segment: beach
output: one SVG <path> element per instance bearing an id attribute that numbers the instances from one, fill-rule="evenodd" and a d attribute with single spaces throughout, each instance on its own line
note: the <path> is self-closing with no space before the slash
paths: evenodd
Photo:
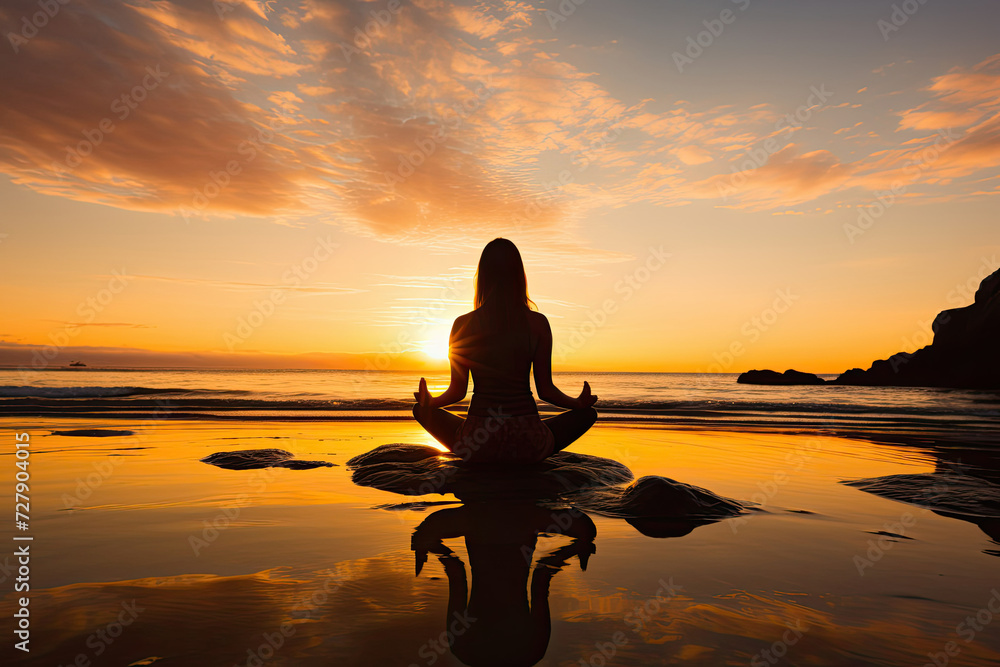
<path id="1" fill-rule="evenodd" d="M 996 195 L 1000 193 L 1000 4 L 968 0 L 642 2 L 322 0 L 2 0 L 0 64 L 0 271 L 4 282 L 0 351 L 0 497 L 9 513 L 0 550 L 1 667 L 1000 667 L 1000 252 Z"/>
<path id="2" fill-rule="evenodd" d="M 476 623 L 448 618 L 449 585 L 442 566 L 433 555 L 417 577 L 409 539 L 417 525 L 440 507 L 457 506 L 453 495 L 402 496 L 353 484 L 347 460 L 386 443 L 433 444 L 429 436 L 398 411 L 316 415 L 317 403 L 269 416 L 240 405 L 242 418 L 206 413 L 190 419 L 137 407 L 129 417 L 121 405 L 99 408 L 117 416 L 3 415 L 0 437 L 12 444 L 18 433 L 29 433 L 31 482 L 30 543 L 30 654 L 3 648 L 5 665 L 460 665 L 447 646 Z M 646 536 L 624 520 L 594 514 L 596 551 L 583 572 L 575 556 L 556 570 L 548 590 L 551 632 L 541 665 L 741 664 L 858 665 L 952 664 L 989 665 L 1000 659 L 1000 640 L 989 624 L 1000 604 L 995 520 L 943 515 L 928 508 L 885 498 L 842 483 L 863 478 L 962 472 L 989 481 L 990 446 L 959 444 L 963 419 L 982 440 L 989 415 L 948 417 L 953 426 L 926 433 L 925 442 L 892 442 L 888 432 L 845 435 L 775 419 L 768 422 L 671 423 L 669 414 L 600 422 L 571 450 L 612 459 L 629 467 L 635 476 L 660 475 L 746 503 L 751 511 L 667 538 Z M 216 452 L 271 448 L 286 450 L 299 459 L 333 463 L 332 468 L 228 470 L 199 460 Z M 533 553 L 535 561 L 569 543 L 566 536 L 542 534 Z M 41 384 L 90 386 L 90 376 L 51 373 Z M 462 538 L 444 540 L 466 568 L 470 562 Z M 14 471 L 13 444 L 5 447 L 4 465 Z M 13 551 L 4 562 L 7 581 L 13 581 Z M 130 430 L 132 435 L 101 436 L 101 430 Z M 626 394 L 626 379 L 608 392 Z M 5 605 L 20 596 L 7 589 Z M 660 377 L 661 387 L 680 380 Z"/>

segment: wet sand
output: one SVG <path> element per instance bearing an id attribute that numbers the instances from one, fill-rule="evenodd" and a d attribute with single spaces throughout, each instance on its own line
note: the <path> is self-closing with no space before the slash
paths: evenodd
<path id="1" fill-rule="evenodd" d="M 461 665 L 444 644 L 471 630 L 448 617 L 449 585 L 443 564 L 433 555 L 416 577 L 410 540 L 415 527 L 440 506 L 421 507 L 419 501 L 454 501 L 452 496 L 406 497 L 352 485 L 346 460 L 384 443 L 431 443 L 409 422 L 248 423 L 190 422 L 135 423 L 37 419 L 0 422 L 4 442 L 13 443 L 15 431 L 31 433 L 31 654 L 13 651 L 10 635 L 0 651 L 4 665 L 183 665 Z M 1000 638 L 989 606 L 1000 586 L 998 546 L 977 524 L 879 497 L 840 483 L 844 480 L 940 470 L 950 457 L 927 447 L 833 437 L 755 432 L 681 430 L 655 425 L 597 425 L 573 450 L 621 461 L 638 476 L 661 475 L 759 506 L 753 513 L 698 527 L 682 537 L 652 539 L 622 520 L 592 516 L 598 534 L 585 572 L 575 555 L 556 565 L 547 588 L 552 631 L 540 665 L 741 664 L 826 665 L 925 665 L 939 652 L 956 665 L 992 665 L 1000 661 Z M 268 448 L 285 449 L 299 459 L 333 462 L 330 468 L 226 470 L 199 461 L 214 452 Z M 52 436 L 51 430 L 128 428 L 132 437 Z M 532 556 L 535 562 L 571 543 L 564 535 L 541 535 Z M 462 538 L 443 540 L 467 570 L 470 558 Z M 4 608 L 14 607 L 13 573 L 4 569 Z M 408 509 L 390 511 L 379 507 L 414 502 Z M 12 443 L 2 459 L 13 470 Z M 12 502 L 12 483 L 3 493 Z"/>

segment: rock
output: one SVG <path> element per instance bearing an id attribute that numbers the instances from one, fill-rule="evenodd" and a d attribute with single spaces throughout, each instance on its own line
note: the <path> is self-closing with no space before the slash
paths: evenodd
<path id="1" fill-rule="evenodd" d="M 379 446 L 372 450 L 354 457 L 347 462 L 348 466 L 353 468 L 381 463 L 403 463 L 414 462 L 433 457 L 444 455 L 451 456 L 432 446 L 418 445 L 403 443 L 392 443 Z"/>
<path id="2" fill-rule="evenodd" d="M 405 495 L 453 494 L 464 502 L 528 501 L 547 504 L 555 509 L 569 505 L 582 511 L 625 520 L 645 534 L 656 537 L 684 535 L 701 525 L 740 514 L 747 509 L 746 505 L 717 495 L 707 490 L 658 476 L 646 476 L 634 482 L 632 473 L 623 465 L 610 459 L 569 452 L 559 452 L 543 462 L 527 466 L 507 467 L 469 465 L 454 455 L 423 445 L 390 444 L 384 445 L 350 460 L 347 465 L 354 469 L 352 478 L 355 483 Z"/>
<path id="3" fill-rule="evenodd" d="M 842 483 L 887 499 L 910 504 L 946 517 L 967 521 L 976 525 L 995 542 L 1000 541 L 1000 486 L 993 481 L 956 471 L 946 472 L 897 474 L 881 477 L 846 481 Z M 984 551 L 991 555 L 1000 555 L 1000 552 Z M 916 519 L 911 519 L 911 523 L 902 525 L 911 527 Z"/>
<path id="4" fill-rule="evenodd" d="M 450 493 L 467 502 L 490 500 L 533 500 L 559 498 L 582 489 L 630 482 L 634 477 L 627 467 L 610 459 L 568 452 L 560 452 L 537 464 L 521 466 L 504 466 L 467 464 L 454 454 L 443 452 L 431 446 L 399 443 L 384 445 L 349 460 L 347 465 L 353 469 L 352 480 L 356 484 L 410 496 Z"/>
<path id="5" fill-rule="evenodd" d="M 912 353 L 899 352 L 885 360 L 875 361 L 868 370 L 856 368 L 844 373 L 833 382 L 837 384 L 869 386 L 918 386 L 981 389 L 1000 389 L 1000 347 L 996 344 L 1000 337 L 1000 269 L 982 281 L 971 305 L 960 308 L 946 310 L 938 314 L 931 327 L 935 335 L 931 344 Z"/>
<path id="6" fill-rule="evenodd" d="M 830 384 L 859 386 L 901 386 L 979 389 L 1000 389 L 1000 314 L 1000 269 L 982 280 L 974 298 L 974 303 L 964 307 L 942 311 L 932 322 L 933 343 L 912 353 L 900 352 L 886 359 L 874 361 L 867 370 L 856 368 L 846 371 Z M 768 370 L 752 370 L 739 376 L 737 383 L 768 385 L 808 385 L 823 384 L 824 380 L 814 375 L 791 370 L 781 374 Z"/>
<path id="7" fill-rule="evenodd" d="M 232 470 L 241 470 L 274 467 L 281 467 L 299 470 L 321 467 L 332 467 L 337 464 L 328 462 L 303 460 L 295 459 L 293 454 L 287 451 L 278 449 L 262 449 L 258 450 L 246 450 L 215 453 L 201 459 L 201 461 L 222 468 Z"/>
<path id="8" fill-rule="evenodd" d="M 979 518 L 1000 518 L 1000 486 L 987 480 L 958 472 L 936 472 L 898 474 L 872 478 L 844 481 L 842 483 L 888 499 L 916 505 L 922 508 L 949 515 Z"/>
<path id="9" fill-rule="evenodd" d="M 616 487 L 583 492 L 578 499 L 574 499 L 574 505 L 605 516 L 640 519 L 651 518 L 675 520 L 709 519 L 716 520 L 737 515 L 747 509 L 743 504 L 717 495 L 703 488 L 686 484 L 662 476 L 645 476 L 623 488 Z"/>
<path id="10" fill-rule="evenodd" d="M 771 370 L 753 370 L 743 373 L 738 377 L 737 382 L 743 384 L 770 385 L 809 385 L 826 384 L 825 380 L 814 374 L 789 369 L 780 374 Z"/>

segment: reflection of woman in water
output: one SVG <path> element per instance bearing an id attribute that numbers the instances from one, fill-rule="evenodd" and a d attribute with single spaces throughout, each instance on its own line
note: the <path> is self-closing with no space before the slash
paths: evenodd
<path id="1" fill-rule="evenodd" d="M 416 570 L 418 575 L 429 552 L 438 555 L 449 581 L 449 598 L 446 622 L 448 641 L 453 654 L 466 664 L 475 667 L 517 667 L 535 665 L 545 655 L 551 631 L 548 597 L 550 581 L 572 555 L 577 555 L 584 570 L 594 547 L 596 528 L 589 517 L 575 509 L 547 510 L 530 503 L 475 503 L 434 512 L 418 526 L 412 537 L 412 547 L 416 554 Z M 539 559 L 532 573 L 531 566 L 539 532 L 563 534 L 574 538 L 573 542 Z M 441 539 L 464 536 L 472 570 L 471 596 L 464 564 Z M 530 573 L 530 603 L 528 594 Z"/>
<path id="2" fill-rule="evenodd" d="M 511 241 L 499 237 L 485 247 L 478 266 L 475 285 L 475 310 L 456 319 L 449 339 L 451 382 L 447 390 L 436 398 L 428 392 L 425 379 L 421 379 L 413 412 L 415 418 L 437 440 L 467 461 L 501 463 L 531 463 L 540 461 L 571 444 L 591 427 L 598 416 L 592 406 L 597 400 L 586 381 L 580 395 L 573 399 L 554 386 L 551 372 L 552 334 L 546 317 L 533 309 L 534 303 L 528 298 L 526 277 L 520 254 Z M 538 398 L 569 411 L 544 420 L 540 418 L 530 389 L 529 376 L 533 366 Z M 442 409 L 466 397 L 470 372 L 474 381 L 474 393 L 465 419 Z"/>

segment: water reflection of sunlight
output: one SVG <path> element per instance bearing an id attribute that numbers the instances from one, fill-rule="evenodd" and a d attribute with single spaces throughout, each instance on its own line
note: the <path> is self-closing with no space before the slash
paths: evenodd
<path id="1" fill-rule="evenodd" d="M 68 663 L 94 630 L 88 619 L 138 592 L 164 614 L 143 614 L 106 652 L 122 665 L 168 642 L 200 656 L 192 665 L 221 663 L 274 630 L 274 618 L 302 618 L 302 603 L 319 591 L 329 598 L 287 639 L 282 651 L 315 663 L 357 664 L 357 654 L 374 664 L 411 664 L 429 638 L 440 637 L 451 597 L 447 573 L 434 561 L 415 577 L 412 532 L 435 509 L 372 511 L 380 505 L 454 500 L 447 495 L 403 496 L 354 485 L 346 461 L 381 444 L 401 442 L 438 445 L 413 421 L 191 422 L 176 420 L 145 431 L 142 450 L 123 452 L 116 438 L 96 439 L 85 447 L 61 445 L 45 455 L 45 482 L 36 491 L 47 522 L 55 522 L 64 496 L 78 493 L 80 470 L 104 469 L 109 456 L 128 455 L 58 530 L 49 531 L 38 618 L 60 620 L 59 609 L 78 610 L 59 627 L 45 630 L 61 637 L 46 656 L 48 664 Z M 545 659 L 562 665 L 595 654 L 594 641 L 627 633 L 615 664 L 650 664 L 671 660 L 694 666 L 747 662 L 753 653 L 769 648 L 791 625 L 809 627 L 806 639 L 793 647 L 802 664 L 819 655 L 828 664 L 922 664 L 954 638 L 955 624 L 990 600 L 983 584 L 995 569 L 995 558 L 982 553 L 994 546 L 979 527 L 840 484 L 845 479 L 941 474 L 949 461 L 969 454 L 808 434 L 682 430 L 655 425 L 600 423 L 569 451 L 610 457 L 628 465 L 635 475 L 663 475 L 741 500 L 762 499 L 764 508 L 743 523 L 727 522 L 704 526 L 681 538 L 652 539 L 624 521 L 596 516 L 598 550 L 584 572 L 572 561 L 551 585 L 551 615 L 559 630 L 550 640 Z M 226 471 L 199 461 L 206 453 L 276 446 L 290 448 L 298 457 L 341 463 L 331 469 Z M 917 517 L 910 540 L 899 541 L 862 577 L 851 558 L 865 554 L 887 522 L 897 522 L 907 511 Z M 188 540 L 206 522 L 221 517 L 238 497 L 241 511 L 193 562 Z M 985 631 L 962 650 L 963 664 L 1000 664 L 1000 643 Z M 91 420 L 35 420 L 38 431 L 93 427 Z M 197 624 L 207 618 L 224 641 L 198 645 Z M 660 579 L 685 587 L 678 596 L 656 608 Z M 538 537 L 537 557 L 564 546 L 565 538 Z M 473 573 L 463 539 L 448 538 L 448 544 Z M 221 577 L 196 574 L 208 568 L 253 573 Z M 636 610 L 656 601 L 638 626 Z M 84 555 L 70 560 L 56 555 L 75 549 Z M 295 577 L 281 575 L 278 566 L 295 568 Z M 359 594 L 375 601 L 359 608 Z"/>
<path id="2" fill-rule="evenodd" d="M 428 445 L 437 449 L 443 453 L 450 451 L 443 445 L 434 440 L 433 437 L 428 434 L 423 437 L 424 441 L 420 444 Z"/>

